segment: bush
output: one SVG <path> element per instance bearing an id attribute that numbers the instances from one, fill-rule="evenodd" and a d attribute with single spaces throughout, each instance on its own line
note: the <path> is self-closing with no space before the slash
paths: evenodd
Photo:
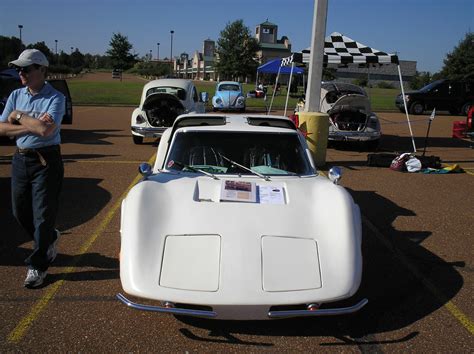
<path id="1" fill-rule="evenodd" d="M 367 87 L 368 82 L 366 78 L 359 78 L 354 80 L 353 79 L 353 84 L 358 85 L 356 86 Z"/>
<path id="2" fill-rule="evenodd" d="M 390 89 L 394 88 L 392 84 L 388 82 L 382 81 L 377 84 L 378 89 L 379 88 L 386 89 Z"/>

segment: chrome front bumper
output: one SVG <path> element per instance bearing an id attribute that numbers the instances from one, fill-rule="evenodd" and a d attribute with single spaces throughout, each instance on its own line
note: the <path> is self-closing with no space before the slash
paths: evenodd
<path id="1" fill-rule="evenodd" d="M 298 310 L 276 311 L 272 311 L 268 312 L 268 318 L 273 319 L 279 319 L 297 317 L 306 317 L 329 316 L 342 315 L 355 313 L 364 307 L 369 302 L 366 298 L 354 305 L 349 307 L 328 309 L 308 310 Z M 154 306 L 135 303 L 126 298 L 123 294 L 119 293 L 115 297 L 129 307 L 139 310 L 165 313 L 179 315 L 184 315 L 197 317 L 214 318 L 219 315 L 213 311 L 197 310 L 178 308 L 173 308 L 161 306 Z"/>
<path id="2" fill-rule="evenodd" d="M 343 131 L 329 131 L 328 140 L 337 141 L 367 141 L 376 140 L 381 138 L 381 132 L 365 132 Z"/>
<path id="3" fill-rule="evenodd" d="M 161 136 L 168 127 L 142 127 L 132 126 L 131 128 L 132 132 L 142 136 L 145 137 L 157 137 Z"/>

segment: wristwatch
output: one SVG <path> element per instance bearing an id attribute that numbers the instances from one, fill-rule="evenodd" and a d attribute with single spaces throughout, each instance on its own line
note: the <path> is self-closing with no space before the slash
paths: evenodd
<path id="1" fill-rule="evenodd" d="M 17 113 L 15 117 L 15 120 L 18 122 L 20 122 L 21 118 L 22 118 L 24 113 L 20 112 L 21 113 Z"/>

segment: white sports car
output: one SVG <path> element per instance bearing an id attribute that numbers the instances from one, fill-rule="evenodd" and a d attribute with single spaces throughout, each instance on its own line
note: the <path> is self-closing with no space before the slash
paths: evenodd
<path id="1" fill-rule="evenodd" d="M 202 93 L 200 97 L 195 86 L 191 80 L 179 79 L 161 79 L 148 82 L 143 89 L 139 107 L 133 111 L 131 119 L 131 129 L 133 140 L 135 144 L 141 144 L 144 137 L 159 137 L 166 129 L 172 125 L 176 117 L 182 114 L 194 112 L 201 113 L 205 113 L 205 103 L 207 100 L 207 93 Z"/>
<path id="2" fill-rule="evenodd" d="M 179 116 L 161 138 L 154 167 L 145 163 L 139 166 L 144 179 L 133 187 L 121 204 L 121 222 L 120 277 L 123 289 L 129 295 L 117 294 L 118 299 L 130 307 L 141 310 L 220 319 L 255 320 L 304 316 L 338 315 L 356 312 L 367 303 L 367 299 L 355 299 L 354 295 L 359 287 L 362 271 L 361 238 L 361 218 L 359 208 L 345 189 L 337 184 L 340 174 L 338 168 L 331 169 L 329 179 L 317 172 L 303 136 L 289 118 L 263 115 L 189 115 Z M 342 305 L 339 301 L 345 299 L 350 303 Z"/>

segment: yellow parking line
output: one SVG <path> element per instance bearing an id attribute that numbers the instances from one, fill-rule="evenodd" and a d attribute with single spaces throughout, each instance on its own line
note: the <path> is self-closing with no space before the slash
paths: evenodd
<path id="1" fill-rule="evenodd" d="M 431 282 L 396 248 L 390 243 L 372 222 L 363 215 L 361 215 L 363 224 L 366 225 L 379 241 L 387 248 L 394 253 L 397 258 L 401 261 L 403 265 L 407 267 L 415 276 L 421 280 L 423 284 L 440 303 L 444 304 L 443 307 L 469 332 L 474 336 L 474 322 L 456 306 Z M 327 177 L 325 173 L 321 171 L 318 172 Z"/>
<path id="2" fill-rule="evenodd" d="M 143 162 L 144 161 L 133 161 L 113 160 L 83 160 L 67 159 L 62 160 L 67 163 L 69 162 L 86 163 L 90 163 L 109 164 L 137 164 L 137 165 Z"/>
<path id="3" fill-rule="evenodd" d="M 376 227 L 366 217 L 362 215 L 362 222 L 372 231 L 379 241 L 381 241 L 383 245 L 393 252 L 402 263 L 406 267 L 418 278 L 422 281 L 423 285 L 429 290 L 440 303 L 444 304 L 443 307 L 447 309 L 451 315 L 455 318 L 472 334 L 474 334 L 474 322 L 460 310 L 431 282 L 425 277 L 423 275 L 403 254 L 390 243 Z"/>
<path id="4" fill-rule="evenodd" d="M 7 342 L 14 343 L 18 343 L 24 336 L 28 330 L 54 297 L 65 281 L 67 275 L 74 272 L 79 259 L 77 259 L 73 264 L 65 269 L 62 279 L 53 284 L 42 297 L 33 306 L 30 311 L 16 326 L 7 336 Z M 116 212 L 120 207 L 122 201 L 126 196 L 132 187 L 138 182 L 142 175 L 137 175 L 135 178 L 108 212 L 104 219 L 85 243 L 81 247 L 77 255 L 79 258 L 88 251 L 88 250 L 105 230 L 113 218 Z M 155 153 L 147 162 L 151 164 L 155 158 Z"/>

